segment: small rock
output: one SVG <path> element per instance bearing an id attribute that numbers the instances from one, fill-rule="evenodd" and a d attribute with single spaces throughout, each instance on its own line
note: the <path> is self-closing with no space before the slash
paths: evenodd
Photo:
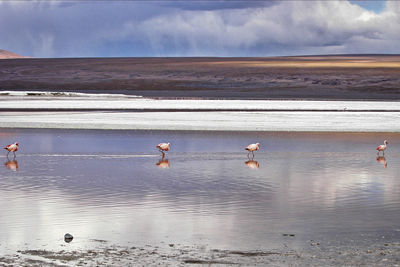
<path id="1" fill-rule="evenodd" d="M 169 244 L 170 247 L 174 247 L 174 244 Z"/>
<path id="2" fill-rule="evenodd" d="M 285 233 L 281 235 L 286 236 L 294 237 L 295 235 L 296 234 L 291 234 Z"/>
<path id="3" fill-rule="evenodd" d="M 64 241 L 68 243 L 72 241 L 73 240 L 73 236 L 71 234 L 67 233 L 64 235 Z"/>

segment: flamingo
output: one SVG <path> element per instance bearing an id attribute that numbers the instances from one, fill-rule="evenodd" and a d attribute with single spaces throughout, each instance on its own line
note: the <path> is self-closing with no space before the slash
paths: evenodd
<path id="1" fill-rule="evenodd" d="M 382 151 L 384 156 L 384 152 L 387 147 L 388 142 L 386 141 L 388 140 L 384 140 L 384 144 L 383 145 L 379 145 L 376 149 L 378 152 L 377 151 L 378 156 L 381 150 Z"/>
<path id="2" fill-rule="evenodd" d="M 164 157 L 165 153 L 163 152 L 168 151 L 169 151 L 170 147 L 170 143 L 161 143 L 157 145 L 156 147 L 162 154 Z"/>
<path id="3" fill-rule="evenodd" d="M 5 146 L 4 149 L 6 149 L 8 151 L 7 156 L 8 158 L 9 153 L 12 152 L 14 153 L 14 159 L 16 156 L 15 152 L 18 151 L 19 144 L 17 143 L 19 142 L 15 142 L 15 143 Z"/>
<path id="4" fill-rule="evenodd" d="M 251 144 L 246 147 L 245 150 L 249 151 L 247 156 L 249 157 L 250 151 L 252 154 L 254 159 L 254 151 L 255 151 L 259 150 L 260 146 L 260 144 L 258 143 L 254 143 L 256 144 Z"/>

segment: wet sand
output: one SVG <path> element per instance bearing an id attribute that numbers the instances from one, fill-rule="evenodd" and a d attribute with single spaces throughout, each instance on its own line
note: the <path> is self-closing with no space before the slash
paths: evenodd
<path id="1" fill-rule="evenodd" d="M 243 251 L 214 249 L 204 246 L 186 246 L 171 244 L 161 244 L 155 247 L 149 246 L 140 247 L 132 246 L 118 246 L 102 240 L 94 240 L 91 249 L 83 250 L 61 250 L 57 251 L 41 250 L 20 250 L 13 254 L 0 257 L 0 264 L 8 266 L 20 266 L 24 265 L 35 266 L 131 266 L 204 266 L 276 266 L 399 266 L 400 243 L 384 243 L 367 247 L 351 246 L 346 246 L 331 248 L 326 248 L 317 241 L 311 240 L 308 243 L 309 248 L 305 250 L 295 250 L 284 248 L 268 251 L 257 250 L 253 251 Z"/>
<path id="2" fill-rule="evenodd" d="M 179 98 L 242 99 L 319 99 L 398 100 L 400 91 L 400 55 L 372 56 L 325 56 L 258 58 L 84 58 L 52 59 L 14 59 L 0 60 L 0 90 L 24 90 L 69 91 L 92 93 L 118 93 L 148 97 Z"/>

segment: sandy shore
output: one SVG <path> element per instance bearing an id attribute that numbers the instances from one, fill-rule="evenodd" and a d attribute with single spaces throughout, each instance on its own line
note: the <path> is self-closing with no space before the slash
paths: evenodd
<path id="1" fill-rule="evenodd" d="M 188 246 L 172 244 L 162 244 L 158 246 L 124 246 L 114 245 L 104 240 L 94 240 L 91 249 L 75 250 L 67 248 L 55 251 L 40 249 L 19 250 L 11 255 L 4 255 L 0 257 L 0 264 L 7 266 L 96 266 L 185 266 L 264 266 L 268 265 L 277 266 L 400 266 L 400 261 L 398 257 L 400 250 L 400 243 L 385 243 L 368 246 L 354 246 L 326 247 L 315 240 L 310 240 L 305 249 L 297 249 L 283 248 L 265 251 L 260 250 L 246 251 L 213 249 L 205 246 Z"/>
<path id="2" fill-rule="evenodd" d="M 98 96 L 94 98 L 90 96 L 69 97 L 39 96 L 18 96 L 2 95 L 0 99 L 0 128 L 49 128 L 82 129 L 115 129 L 138 130 L 198 130 L 221 131 L 298 131 L 367 132 L 400 132 L 400 107 L 399 102 L 357 101 L 300 101 L 256 100 L 166 100 L 142 98 Z"/>

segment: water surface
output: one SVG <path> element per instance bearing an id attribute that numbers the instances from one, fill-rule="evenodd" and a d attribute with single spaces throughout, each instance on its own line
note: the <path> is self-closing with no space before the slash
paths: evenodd
<path id="1" fill-rule="evenodd" d="M 355 245 L 365 246 L 381 242 L 398 241 L 400 237 L 400 134 L 326 133 L 259 133 L 144 131 L 115 131 L 2 129 L 0 133 L 0 142 L 4 145 L 17 141 L 21 144 L 16 158 L 2 156 L 3 165 L 0 172 L 0 250 L 20 248 L 57 248 L 64 245 L 63 236 L 68 232 L 76 236 L 69 245 L 74 248 L 87 246 L 87 240 L 100 239 L 119 244 L 158 245 L 165 243 L 206 245 L 214 248 L 243 249 L 269 249 L 284 246 L 302 247 L 309 240 L 317 240 L 324 245 Z M 243 147 L 253 142 L 261 142 L 261 149 L 251 161 Z M 171 143 L 171 150 L 163 159 L 154 147 L 163 140 Z M 384 157 L 377 157 L 375 147 L 388 138 L 389 147 Z"/>

